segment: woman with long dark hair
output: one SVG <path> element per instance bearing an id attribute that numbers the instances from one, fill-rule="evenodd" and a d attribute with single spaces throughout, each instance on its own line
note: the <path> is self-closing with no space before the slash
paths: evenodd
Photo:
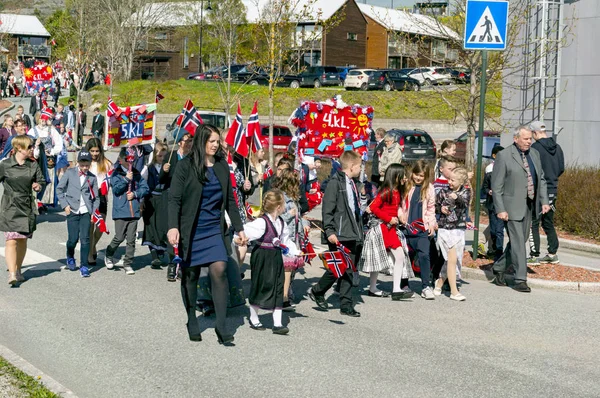
<path id="1" fill-rule="evenodd" d="M 178 252 L 182 260 L 182 273 L 181 286 L 182 296 L 188 319 L 187 328 L 190 341 L 201 341 L 201 333 L 196 314 L 197 286 L 202 267 L 208 267 L 212 286 L 212 293 L 216 315 L 216 323 L 215 330 L 220 344 L 231 344 L 234 339 L 233 335 L 227 334 L 225 330 L 228 290 L 228 280 L 226 272 L 227 262 L 231 251 L 229 234 L 225 218 L 226 210 L 229 215 L 233 227 L 245 245 L 247 242 L 242 223 L 233 194 L 228 165 L 220 150 L 220 137 L 218 129 L 211 125 L 202 125 L 197 128 L 190 154 L 179 162 L 172 180 L 169 195 L 169 221 L 168 241 Z"/>

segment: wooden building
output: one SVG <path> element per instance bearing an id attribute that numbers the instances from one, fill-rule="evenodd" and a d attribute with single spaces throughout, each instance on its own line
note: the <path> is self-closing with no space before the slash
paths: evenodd
<path id="1" fill-rule="evenodd" d="M 49 42 L 50 35 L 38 18 L 32 15 L 6 14 L 0 14 L 0 64 L 4 69 L 10 61 L 25 61 L 29 59 L 39 60 L 50 62 L 52 49 Z"/>

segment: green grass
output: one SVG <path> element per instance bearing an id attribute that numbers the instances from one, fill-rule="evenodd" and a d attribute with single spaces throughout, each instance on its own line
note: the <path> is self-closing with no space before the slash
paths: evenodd
<path id="1" fill-rule="evenodd" d="M 0 376 L 8 378 L 12 385 L 16 387 L 23 396 L 37 398 L 60 398 L 59 395 L 55 394 L 44 387 L 42 384 L 32 377 L 26 374 L 9 363 L 4 358 L 0 357 Z"/>
<path id="2" fill-rule="evenodd" d="M 372 105 L 375 110 L 375 118 L 409 119 L 450 120 L 455 119 L 455 111 L 443 101 L 440 94 L 434 91 L 409 92 L 357 91 L 346 91 L 340 87 L 333 89 L 317 89 L 307 88 L 295 89 L 278 87 L 275 92 L 275 115 L 289 115 L 305 100 L 314 100 L 323 101 L 340 93 L 347 104 Z M 159 113 L 179 113 L 186 100 L 191 99 L 197 109 L 207 109 L 223 110 L 224 105 L 219 88 L 225 87 L 222 83 L 181 80 L 158 82 L 140 80 L 120 83 L 113 86 L 113 100 L 120 106 L 125 106 L 153 102 L 156 88 L 166 97 L 160 102 Z M 239 93 L 241 100 L 243 113 L 248 115 L 255 100 L 259 100 L 259 115 L 268 114 L 268 88 L 264 86 L 255 86 L 232 84 L 232 93 Z M 491 86 L 488 92 L 486 113 L 492 117 L 499 117 L 501 107 L 501 86 Z M 466 87 L 452 92 L 446 93 L 446 97 L 456 106 L 462 108 L 466 107 Z M 102 86 L 91 91 L 94 102 L 106 103 L 108 95 L 108 87 Z M 230 112 L 235 112 L 235 104 Z"/>

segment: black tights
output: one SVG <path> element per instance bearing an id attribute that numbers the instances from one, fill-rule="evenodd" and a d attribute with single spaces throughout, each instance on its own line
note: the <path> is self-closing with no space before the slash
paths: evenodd
<path id="1" fill-rule="evenodd" d="M 225 333 L 226 316 L 228 295 L 228 280 L 226 272 L 227 263 L 220 261 L 209 264 L 209 274 L 211 282 L 211 291 L 215 309 L 216 317 L 216 327 L 221 333 Z M 199 327 L 196 315 L 197 287 L 201 269 L 200 265 L 199 266 L 186 267 L 182 269 L 181 284 L 181 290 L 183 302 L 188 316 L 188 326 L 191 331 L 199 331 Z"/>

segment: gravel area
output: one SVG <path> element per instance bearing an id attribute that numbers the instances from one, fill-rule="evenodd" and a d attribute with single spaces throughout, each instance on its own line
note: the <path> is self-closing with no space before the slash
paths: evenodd
<path id="1" fill-rule="evenodd" d="M 11 376 L 3 373 L 0 369 L 0 398 L 10 398 L 25 397 L 25 395 L 16 387 L 11 383 Z"/>

